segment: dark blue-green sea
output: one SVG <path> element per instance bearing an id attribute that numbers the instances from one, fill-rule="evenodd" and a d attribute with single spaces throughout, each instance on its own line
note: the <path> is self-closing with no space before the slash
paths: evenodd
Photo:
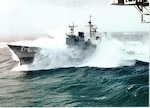
<path id="1" fill-rule="evenodd" d="M 7 42 L 1 42 L 0 47 L 0 107 L 140 107 L 149 107 L 149 37 L 148 33 L 138 32 L 121 33 L 115 32 L 117 33 L 110 33 L 109 36 L 103 38 L 100 42 L 95 52 L 89 52 L 82 55 L 79 48 L 69 48 L 62 43 L 60 43 L 60 40 L 50 40 L 42 38 L 32 41 L 32 44 L 39 46 L 41 46 L 41 50 L 36 54 L 34 62 L 30 65 L 20 66 L 17 59 L 7 46 Z"/>

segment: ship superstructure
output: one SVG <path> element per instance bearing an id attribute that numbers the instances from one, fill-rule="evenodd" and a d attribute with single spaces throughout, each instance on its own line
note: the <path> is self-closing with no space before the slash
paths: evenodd
<path id="1" fill-rule="evenodd" d="M 88 37 L 86 40 L 85 37 L 85 33 L 81 31 L 77 33 L 79 34 L 77 35 L 75 35 L 74 32 L 74 28 L 78 26 L 76 26 L 75 27 L 74 22 L 72 26 L 68 26 L 70 27 L 70 33 L 65 35 L 67 36 L 66 39 L 66 44 L 72 46 L 79 46 L 81 48 L 96 47 L 97 40 L 98 42 L 100 37 L 96 35 L 98 34 L 96 34 L 97 32 L 97 28 L 96 26 L 92 24 L 91 19 L 91 15 L 90 17 L 90 21 L 88 22 L 89 24 L 85 27 L 89 27 L 89 34 L 88 36 L 86 35 Z"/>

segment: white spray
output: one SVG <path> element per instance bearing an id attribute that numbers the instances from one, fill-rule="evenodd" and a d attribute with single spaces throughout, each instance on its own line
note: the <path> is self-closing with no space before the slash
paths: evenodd
<path id="1" fill-rule="evenodd" d="M 24 70 L 31 70 L 48 69 L 66 67 L 79 67 L 83 66 L 102 67 L 106 67 L 104 68 L 112 67 L 125 66 L 132 65 L 136 62 L 133 60 L 139 60 L 146 61 L 146 63 L 149 59 L 148 45 L 146 42 L 146 44 L 141 42 L 137 41 L 122 42 L 118 40 L 111 37 L 111 35 L 110 35 L 106 37 L 102 37 L 100 42 L 99 42 L 95 52 L 88 52 L 92 54 L 91 56 L 87 56 L 87 58 L 83 60 L 81 57 L 84 57 L 80 55 L 82 55 L 82 51 L 78 48 L 72 48 L 68 47 L 65 43 L 65 37 L 61 38 L 63 39 L 57 38 L 39 38 L 31 44 L 40 47 L 41 49 L 36 55 L 34 61 L 31 65 L 28 66 L 26 65 L 20 67 L 17 69 Z"/>

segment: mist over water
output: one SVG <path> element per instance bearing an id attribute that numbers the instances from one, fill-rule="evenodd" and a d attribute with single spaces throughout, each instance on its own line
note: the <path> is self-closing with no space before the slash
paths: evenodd
<path id="1" fill-rule="evenodd" d="M 124 41 L 120 41 L 120 40 L 113 37 L 109 34 L 107 37 L 103 37 L 98 45 L 96 50 L 92 56 L 86 60 L 85 64 L 82 65 L 84 66 L 103 67 L 107 68 L 111 67 L 128 66 L 133 65 L 135 64 L 135 60 L 140 60 L 145 62 L 149 62 L 149 43 L 148 41 L 143 43 L 143 42 L 139 41 L 141 40 L 135 41 L 131 40 L 123 42 Z"/>
<path id="2" fill-rule="evenodd" d="M 88 50 L 85 54 L 80 48 L 76 47 L 70 47 L 65 44 L 65 36 L 57 36 L 61 34 L 59 34 L 53 38 L 39 38 L 28 45 L 39 47 L 40 50 L 36 53 L 35 58 L 32 64 L 30 65 L 24 65 L 16 67 L 12 70 L 38 70 L 58 68 L 67 67 L 85 67 L 83 66 L 97 67 L 108 68 L 113 67 L 128 66 L 133 65 L 135 64 L 135 60 L 146 61 L 144 62 L 149 62 L 149 52 L 148 50 L 149 46 L 149 42 L 143 42 L 139 40 L 135 41 L 131 40 L 133 39 L 126 41 L 120 41 L 120 37 L 119 39 L 115 38 L 110 34 L 101 34 L 101 39 L 98 44 L 96 50 L 93 52 Z M 145 38 L 144 35 L 143 38 Z"/>

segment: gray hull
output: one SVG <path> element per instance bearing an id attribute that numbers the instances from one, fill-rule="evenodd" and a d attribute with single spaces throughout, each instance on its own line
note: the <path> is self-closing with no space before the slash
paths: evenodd
<path id="1" fill-rule="evenodd" d="M 27 46 L 15 45 L 8 45 L 11 50 L 16 54 L 20 61 L 20 65 L 26 64 L 30 64 L 33 62 L 36 52 L 40 49 L 37 47 L 31 47 Z"/>

